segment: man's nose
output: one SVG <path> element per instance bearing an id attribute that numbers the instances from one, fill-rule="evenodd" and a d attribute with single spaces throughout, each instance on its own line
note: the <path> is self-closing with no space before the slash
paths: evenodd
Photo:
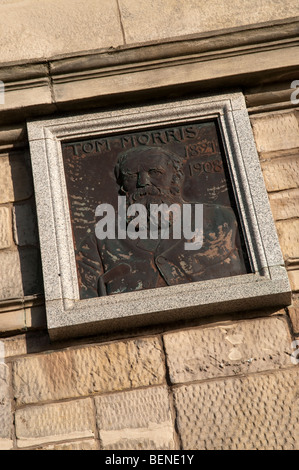
<path id="1" fill-rule="evenodd" d="M 137 186 L 140 187 L 144 187 L 151 184 L 150 175 L 149 176 L 148 172 L 139 172 L 138 175 L 137 182 Z"/>

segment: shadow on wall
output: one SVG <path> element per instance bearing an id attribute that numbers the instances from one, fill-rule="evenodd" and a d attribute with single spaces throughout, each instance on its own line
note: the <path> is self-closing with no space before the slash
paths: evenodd
<path id="1" fill-rule="evenodd" d="M 32 174 L 29 151 L 14 153 L 9 156 L 9 160 L 13 189 L 13 207 L 12 216 L 13 234 L 14 242 L 17 247 L 19 255 L 21 273 L 23 296 L 43 295 L 43 280 L 42 273 L 38 231 Z"/>

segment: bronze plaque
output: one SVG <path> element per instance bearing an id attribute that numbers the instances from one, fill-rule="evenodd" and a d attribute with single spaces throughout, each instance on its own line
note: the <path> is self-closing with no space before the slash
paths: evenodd
<path id="1" fill-rule="evenodd" d="M 245 274 L 249 273 L 250 269 L 227 165 L 217 121 L 209 121 L 156 129 L 150 129 L 124 134 L 118 134 L 72 142 L 63 142 L 62 148 L 79 282 L 81 299 L 100 296 Z M 194 227 L 195 207 L 202 204 L 202 243 L 199 249 L 186 249 L 186 237 L 185 232 L 175 236 L 171 228 L 175 221 L 175 211 L 169 215 L 169 237 L 162 238 L 160 224 L 154 237 L 149 236 L 150 208 L 159 204 L 174 205 L 181 215 L 180 208 L 190 207 L 191 220 Z M 97 223 L 104 220 L 104 211 L 98 219 L 95 210 L 109 205 L 113 210 L 110 214 L 115 216 L 115 233 L 111 234 L 107 223 L 107 236 L 99 238 L 96 231 Z M 135 204 L 142 204 L 148 215 L 146 230 L 141 231 L 142 219 L 135 226 L 136 233 L 133 238 L 126 231 L 134 218 L 128 209 Z"/>

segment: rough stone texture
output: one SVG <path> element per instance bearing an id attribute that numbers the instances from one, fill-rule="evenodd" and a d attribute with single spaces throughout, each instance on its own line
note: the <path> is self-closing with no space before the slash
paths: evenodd
<path id="1" fill-rule="evenodd" d="M 299 182 L 299 149 L 298 154 L 288 157 L 277 158 L 265 161 L 261 163 L 264 178 L 266 187 L 269 192 L 286 190 L 287 189 L 298 188 Z"/>
<path id="2" fill-rule="evenodd" d="M 121 28 L 117 8 L 117 4 L 115 0 L 67 0 L 48 0 L 44 2 L 37 0 L 29 0 L 25 2 L 2 0 L 1 4 L 0 25 L 1 34 L 0 43 L 0 54 L 2 62 L 14 61 L 23 59 L 27 60 L 35 58 L 48 58 L 54 55 L 113 46 L 115 47 L 123 44 Z"/>
<path id="3" fill-rule="evenodd" d="M 288 310 L 292 324 L 293 330 L 296 335 L 298 335 L 299 333 L 299 298 L 294 298 L 293 301 L 292 305 L 289 307 L 288 306 Z"/>
<path id="4" fill-rule="evenodd" d="M 0 203 L 4 203 L 28 199 L 33 193 L 32 179 L 24 157 L 16 154 L 9 156 L 4 156 L 0 155 L 0 185 L 1 189 L 0 196 Z"/>
<path id="5" fill-rule="evenodd" d="M 164 379 L 164 364 L 162 360 L 160 343 L 154 338 L 138 339 L 125 342 L 116 342 L 108 344 L 74 349 L 66 349 L 62 351 L 28 357 L 17 360 L 13 365 L 13 381 L 16 399 L 18 404 L 31 403 L 48 400 L 56 400 L 65 398 L 82 396 L 94 393 L 127 389 L 141 386 L 156 385 L 163 383 Z"/>
<path id="6" fill-rule="evenodd" d="M 12 437 L 13 427 L 11 407 L 10 399 L 9 380 L 9 370 L 7 365 L 3 361 L 4 357 L 3 350 L 3 345 L 0 340 L 0 450 L 8 450 L 12 448 L 13 444 Z"/>
<path id="7" fill-rule="evenodd" d="M 23 296 L 23 291 L 21 271 L 20 260 L 19 255 L 17 251 L 13 251 L 9 252 L 4 251 L 0 253 L 0 298 L 1 300 L 5 299 L 18 298 Z"/>
<path id="8" fill-rule="evenodd" d="M 298 290 L 299 292 L 299 269 L 295 270 L 292 270 L 288 271 L 288 275 L 292 290 L 297 292 Z"/>
<path id="9" fill-rule="evenodd" d="M 28 331 L 28 332 L 6 338 L 3 338 L 3 340 L 5 347 L 6 358 L 11 358 L 22 355 L 36 353 L 45 350 L 49 349 L 51 345 L 48 334 L 44 332 Z"/>
<path id="10" fill-rule="evenodd" d="M 178 387 L 174 392 L 178 418 L 177 422 L 184 449 L 201 450 L 282 450 L 299 450 L 299 410 L 298 401 L 299 393 L 298 389 L 299 367 L 294 367 L 293 369 L 266 375 L 255 375 L 246 377 L 214 381 Z"/>
<path id="11" fill-rule="evenodd" d="M 132 450 L 171 449 L 175 449 L 174 438 L 174 427 L 170 407 L 167 387 L 155 387 L 147 389 L 137 390 L 109 395 L 96 397 L 95 400 L 97 412 L 97 419 L 101 442 L 105 450 Z"/>
<path id="12" fill-rule="evenodd" d="M 9 162 L 9 160 L 7 156 L 0 156 L 0 185 L 1 189 L 0 196 L 0 203 L 5 203 L 9 202 L 14 199 L 13 198 L 13 190 L 12 185 L 11 172 Z"/>
<path id="13" fill-rule="evenodd" d="M 284 256 L 284 259 L 290 262 L 297 260 L 299 260 L 299 218 L 295 219 L 280 221 L 276 222 L 277 231 L 279 239 L 282 252 Z"/>
<path id="14" fill-rule="evenodd" d="M 0 196 L 0 203 L 5 203 L 10 202 L 14 200 L 13 187 L 12 183 L 11 170 L 9 163 L 9 158 L 6 156 L 0 156 L 0 185 L 1 189 Z"/>
<path id="15" fill-rule="evenodd" d="M 258 151 L 261 152 L 268 152 L 281 151 L 287 149 L 291 149 L 299 147 L 299 129 L 298 114 L 295 110 L 291 112 L 285 112 L 279 113 L 277 112 L 260 116 L 251 120 Z"/>
<path id="16" fill-rule="evenodd" d="M 34 247 L 25 247 L 17 251 L 0 251 L 0 300 L 16 298 L 22 298 L 29 295 L 42 294 L 43 292 L 43 282 L 40 257 L 40 253 L 38 249 Z"/>
<path id="17" fill-rule="evenodd" d="M 291 12 L 292 16 L 299 15 L 299 7 L 291 4 L 289 0 L 285 3 L 281 0 L 269 0 L 262 8 L 258 0 L 243 0 L 241 9 L 238 1 L 227 2 L 223 0 L 214 0 L 205 3 L 194 0 L 187 0 L 183 2 L 176 0 L 157 0 L 150 2 L 146 0 L 120 0 L 119 4 L 127 42 L 140 42 L 203 32 L 239 26 L 289 17 Z"/>
<path id="18" fill-rule="evenodd" d="M 282 220 L 299 217 L 299 189 L 291 189 L 293 190 L 284 191 L 276 193 L 271 193 L 269 196 L 270 203 L 274 219 L 276 220 Z"/>
<path id="19" fill-rule="evenodd" d="M 5 249 L 10 247 L 12 243 L 12 232 L 11 213 L 10 208 L 6 207 L 0 207 L 0 250 Z"/>
<path id="20" fill-rule="evenodd" d="M 219 326 L 204 328 L 198 328 L 166 334 L 164 338 L 170 377 L 172 383 L 183 383 L 195 380 L 203 380 L 218 377 L 280 368 L 289 365 L 291 350 L 291 340 L 288 330 L 287 322 L 281 318 L 272 317 L 268 319 L 256 319 L 230 324 L 224 324 Z"/>
<path id="21" fill-rule="evenodd" d="M 13 211 L 13 230 L 15 243 L 19 246 L 34 245 L 38 245 L 38 235 L 36 214 L 34 206 L 32 200 L 30 203 L 22 204 L 18 204 L 14 206 Z"/>
<path id="22" fill-rule="evenodd" d="M 94 427 L 93 405 L 91 399 L 73 401 L 62 403 L 50 404 L 42 406 L 28 407 L 16 411 L 16 430 L 17 444 L 20 448 L 58 441 L 78 439 L 94 437 L 95 433 Z"/>

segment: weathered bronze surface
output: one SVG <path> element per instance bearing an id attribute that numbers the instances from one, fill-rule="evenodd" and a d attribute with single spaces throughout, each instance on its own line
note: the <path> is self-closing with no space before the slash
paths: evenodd
<path id="1" fill-rule="evenodd" d="M 64 142 L 62 146 L 79 281 L 81 298 L 86 298 L 243 274 L 250 272 L 229 175 L 216 121 L 160 129 L 154 129 L 122 135 L 115 135 L 76 142 Z M 141 203 L 148 208 L 150 203 L 203 204 L 203 247 L 199 250 L 184 250 L 185 239 L 140 239 L 120 238 L 100 240 L 95 236 L 96 217 L 94 212 L 99 204 L 110 203 L 118 213 L 118 195 L 126 196 L 128 204 Z"/>

